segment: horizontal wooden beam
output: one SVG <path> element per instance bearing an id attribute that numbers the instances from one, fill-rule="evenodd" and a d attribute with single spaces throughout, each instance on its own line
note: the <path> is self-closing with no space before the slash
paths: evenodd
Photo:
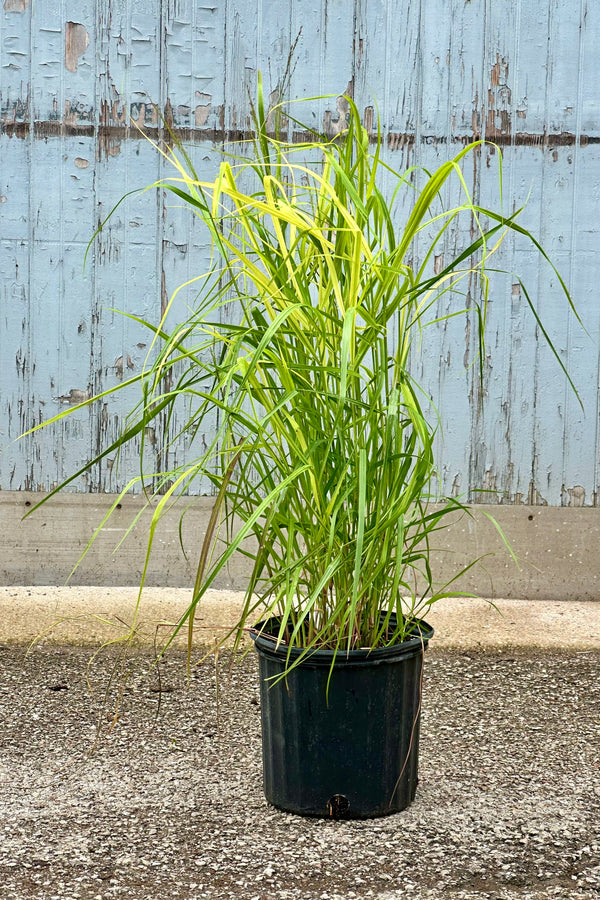
<path id="1" fill-rule="evenodd" d="M 185 143 L 211 143 L 218 144 L 252 140 L 255 134 L 251 130 L 229 129 L 220 127 L 194 128 L 169 125 L 168 129 L 153 125 L 145 125 L 140 129 L 132 119 L 131 124 L 96 124 L 87 120 L 76 122 L 57 119 L 47 120 L 9 119 L 5 118 L 0 121 L 0 134 L 25 139 L 33 133 L 33 138 L 45 140 L 54 137 L 85 137 L 96 138 L 100 143 L 138 140 L 145 136 L 154 141 L 170 133 L 173 137 Z M 482 132 L 437 135 L 433 133 L 422 133 L 418 136 L 413 132 L 383 131 L 380 136 L 370 128 L 369 133 L 371 143 L 383 142 L 392 150 L 413 146 L 418 142 L 423 145 L 441 145 L 448 144 L 465 145 L 471 142 L 482 140 L 502 146 L 526 146 L 554 148 L 561 146 L 600 144 L 600 135 L 584 134 L 575 134 L 571 132 L 547 132 L 537 133 L 504 131 L 492 127 Z M 288 136 L 296 143 L 315 139 L 315 134 L 297 130 Z"/>

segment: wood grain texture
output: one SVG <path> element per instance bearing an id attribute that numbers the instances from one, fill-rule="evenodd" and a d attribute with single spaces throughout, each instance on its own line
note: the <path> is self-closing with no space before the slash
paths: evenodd
<path id="1" fill-rule="evenodd" d="M 397 169 L 437 166 L 471 138 L 485 137 L 502 146 L 504 205 L 508 211 L 528 200 L 521 222 L 540 238 L 558 264 L 590 333 L 586 336 L 562 302 L 553 273 L 523 241 L 506 239 L 495 261 L 509 273 L 492 277 L 483 397 L 476 372 L 474 320 L 450 319 L 428 328 L 413 355 L 414 370 L 443 414 L 438 444 L 441 490 L 489 502 L 596 507 L 600 478 L 598 413 L 600 109 L 596 87 L 596 49 L 600 40 L 600 7 L 585 0 L 427 0 L 217 0 L 204 6 L 191 0 L 94 0 L 10 1 L 0 11 L 0 446 L 1 490 L 47 490 L 117 434 L 131 398 L 114 398 L 14 445 L 18 433 L 93 392 L 108 389 L 142 368 L 150 343 L 149 333 L 115 309 L 157 322 L 176 286 L 207 270 L 210 249 L 200 223 L 155 190 L 124 201 L 83 265 L 86 245 L 96 226 L 125 192 L 149 184 L 165 173 L 164 165 L 138 128 L 158 139 L 166 122 L 189 144 L 202 177 L 212 177 L 220 150 L 250 128 L 250 104 L 259 68 L 274 99 L 283 79 L 290 48 L 300 32 L 290 83 L 291 97 L 316 96 L 301 116 L 332 134 L 344 121 L 344 93 L 354 97 L 373 136 L 381 120 L 384 162 Z M 78 492 L 115 492 L 137 473 L 140 443 L 71 486 Z M 158 471 L 194 452 L 182 438 L 174 440 L 181 418 L 159 421 L 146 438 L 147 462 Z M 486 146 L 465 167 L 465 182 L 482 205 L 498 203 L 498 151 Z M 584 414 L 539 335 L 514 271 L 520 274 L 586 404 Z M 433 266 L 468 239 L 472 223 L 466 221 L 447 232 Z M 192 287 L 176 300 L 169 317 L 175 322 L 193 296 Z M 478 300 L 477 285 L 466 280 L 463 303 L 472 309 Z M 455 185 L 444 192 L 446 204 L 460 199 Z M 398 223 L 410 208 L 408 193 L 398 212 Z M 206 440 L 218 422 L 206 421 Z"/>

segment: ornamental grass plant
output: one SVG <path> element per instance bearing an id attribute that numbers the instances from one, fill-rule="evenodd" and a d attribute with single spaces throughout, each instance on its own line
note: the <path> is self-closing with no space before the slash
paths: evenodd
<path id="1" fill-rule="evenodd" d="M 465 507 L 457 498 L 438 498 L 434 446 L 437 418 L 411 371 L 423 329 L 447 316 L 474 316 L 477 324 L 480 364 L 483 358 L 490 260 L 506 234 L 514 231 L 534 245 L 550 266 L 546 252 L 516 218 L 475 204 L 460 170 L 467 155 L 480 152 L 481 142 L 471 143 L 432 173 L 420 173 L 423 186 L 417 189 L 413 170 L 397 174 L 381 158 L 381 140 L 369 136 L 351 99 L 345 130 L 333 139 L 316 134 L 299 144 L 280 139 L 274 124 L 282 108 L 266 110 L 259 80 L 254 139 L 232 157 L 224 156 L 213 182 L 200 178 L 183 146 L 173 141 L 156 149 L 173 165 L 172 176 L 150 186 L 168 191 L 203 222 L 212 239 L 212 266 L 184 288 L 198 293 L 187 318 L 168 330 L 165 323 L 143 322 L 153 334 L 153 348 L 144 371 L 116 389 L 138 382 L 142 394 L 118 440 L 68 480 L 131 441 L 140 441 L 158 415 L 176 417 L 190 447 L 189 461 L 162 473 L 142 471 L 138 478 L 153 510 L 148 553 L 161 515 L 208 479 L 216 497 L 210 523 L 198 554 L 197 576 L 187 611 L 172 633 L 187 627 L 190 652 L 197 606 L 235 552 L 246 554 L 252 565 L 243 611 L 235 633 L 239 645 L 243 628 L 268 619 L 274 639 L 290 647 L 347 650 L 388 646 L 417 633 L 429 606 L 454 592 L 458 571 L 448 584 L 435 584 L 429 558 L 436 532 Z M 433 256 L 448 229 L 463 216 L 473 224 L 471 242 L 434 273 Z M 463 201 L 445 210 L 440 200 L 447 181 L 457 181 Z M 478 280 L 481 302 L 466 309 L 464 283 L 467 278 Z M 401 223 L 394 210 L 403 193 L 412 197 L 410 212 Z M 207 447 L 200 439 L 216 410 L 219 424 Z M 524 286 L 531 311 L 564 370 Z M 455 305 L 442 315 L 441 297 Z M 558 277 L 567 302 L 573 307 L 565 282 Z"/>

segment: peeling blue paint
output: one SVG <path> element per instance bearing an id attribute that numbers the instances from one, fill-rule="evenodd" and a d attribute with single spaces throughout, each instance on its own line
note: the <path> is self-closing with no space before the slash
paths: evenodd
<path id="1" fill-rule="evenodd" d="M 600 123 L 595 56 L 600 40 L 600 6 L 567 0 L 513 0 L 499 5 L 486 0 L 355 0 L 355 4 L 222 0 L 202 6 L 190 0 L 137 0 L 80 0 L 78 5 L 5 0 L 0 16 L 0 445 L 9 447 L 0 457 L 0 489 L 48 489 L 118 432 L 127 405 L 115 399 L 13 446 L 9 442 L 23 429 L 54 414 L 88 393 L 108 388 L 143 364 L 149 336 L 135 323 L 112 312 L 117 307 L 157 322 L 165 295 L 205 267 L 209 250 L 200 227 L 154 191 L 126 201 L 103 233 L 83 272 L 84 249 L 98 222 L 125 192 L 159 178 L 163 164 L 135 127 L 159 128 L 162 115 L 190 141 L 200 169 L 209 177 L 216 164 L 216 151 L 234 131 L 247 130 L 259 67 L 275 90 L 284 72 L 289 48 L 302 27 L 291 85 L 291 96 L 320 96 L 303 115 L 332 132 L 340 125 L 339 95 L 351 91 L 372 131 L 381 117 L 385 161 L 396 168 L 439 165 L 464 141 L 482 135 L 503 145 L 505 210 L 529 197 L 522 223 L 539 236 L 561 269 L 591 336 L 586 338 L 560 300 L 553 275 L 526 246 L 507 239 L 498 254 L 498 265 L 521 273 L 585 401 L 584 417 L 550 353 L 539 342 L 517 281 L 511 275 L 492 278 L 484 412 L 480 411 L 474 363 L 474 334 L 457 318 L 426 331 L 422 361 L 415 360 L 416 372 L 443 412 L 444 439 L 440 438 L 440 480 L 445 493 L 493 492 L 472 495 L 489 502 L 596 505 L 600 480 L 598 409 Z M 139 448 L 73 486 L 76 491 L 116 491 L 137 471 Z M 482 205 L 497 202 L 497 151 L 488 146 L 465 176 Z M 146 453 L 159 454 L 163 434 L 148 435 Z M 187 450 L 181 441 L 174 450 L 182 460 Z M 462 240 L 458 231 L 446 241 Z"/>

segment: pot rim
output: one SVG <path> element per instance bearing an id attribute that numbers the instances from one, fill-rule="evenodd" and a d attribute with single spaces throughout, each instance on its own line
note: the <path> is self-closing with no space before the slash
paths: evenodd
<path id="1" fill-rule="evenodd" d="M 299 660 L 300 664 L 319 665 L 350 665 L 358 663 L 374 663 L 413 656 L 427 649 L 428 642 L 434 635 L 434 628 L 423 620 L 417 620 L 415 626 L 420 631 L 406 640 L 386 647 L 373 648 L 362 648 L 348 651 L 342 648 L 336 650 L 294 647 L 281 643 L 276 648 L 276 639 L 262 630 L 270 622 L 277 621 L 277 617 L 273 616 L 258 623 L 249 631 L 257 652 L 285 662 Z"/>

